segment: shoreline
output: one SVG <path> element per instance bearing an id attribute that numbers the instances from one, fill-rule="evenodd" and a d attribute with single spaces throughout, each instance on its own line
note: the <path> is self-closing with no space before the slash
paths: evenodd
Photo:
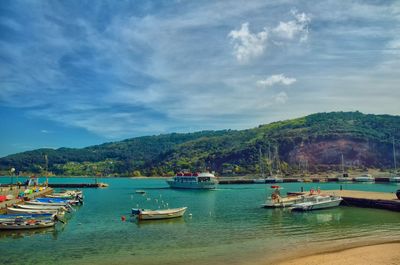
<path id="1" fill-rule="evenodd" d="M 258 264 L 269 265 L 269 264 L 286 265 L 318 265 L 322 264 L 337 265 L 362 265 L 367 264 L 371 265 L 392 264 L 400 264 L 400 239 L 394 240 L 375 240 L 367 242 L 354 242 L 349 244 L 341 245 L 330 248 L 321 247 L 322 249 L 311 250 L 308 248 L 302 248 L 298 250 L 293 254 L 288 257 L 281 257 L 276 259 L 272 262 L 263 262 Z"/>

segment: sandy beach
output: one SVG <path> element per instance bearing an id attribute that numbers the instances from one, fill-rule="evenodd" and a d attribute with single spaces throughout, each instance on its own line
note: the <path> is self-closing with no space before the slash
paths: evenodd
<path id="1" fill-rule="evenodd" d="M 349 249 L 330 252 L 302 257 L 292 259 L 278 263 L 280 265 L 319 265 L 323 264 L 330 265 L 347 265 L 345 264 L 354 265 L 394 265 L 400 264 L 400 243 L 388 243 L 386 244 L 382 244 L 367 246 L 357 247 Z"/>

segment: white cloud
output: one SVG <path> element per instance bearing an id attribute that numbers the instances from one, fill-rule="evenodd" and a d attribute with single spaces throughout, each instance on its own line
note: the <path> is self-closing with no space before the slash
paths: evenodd
<path id="1" fill-rule="evenodd" d="M 257 83 L 258 86 L 265 87 L 272 86 L 276 84 L 290 85 L 297 81 L 295 78 L 292 78 L 284 76 L 284 74 L 279 74 L 275 75 L 272 75 L 267 78 L 263 80 L 258 80 Z"/>
<path id="2" fill-rule="evenodd" d="M 288 96 L 286 92 L 282 92 L 278 93 L 275 97 L 275 102 L 281 104 L 287 103 L 285 102 L 288 100 Z"/>
<path id="3" fill-rule="evenodd" d="M 285 22 L 280 21 L 278 26 L 273 29 L 272 32 L 279 38 L 288 40 L 292 40 L 298 37 L 301 42 L 307 41 L 308 37 L 308 32 L 309 34 L 308 28 L 311 18 L 310 16 L 304 13 L 299 13 L 295 10 L 292 10 L 291 12 L 295 18 L 295 20 L 293 20 Z"/>
<path id="4" fill-rule="evenodd" d="M 268 31 L 264 27 L 264 30 L 258 33 L 251 33 L 249 30 L 249 23 L 243 23 L 240 30 L 232 30 L 228 35 L 232 40 L 234 44 L 234 53 L 236 57 L 239 62 L 247 62 L 250 58 L 255 58 L 263 54 L 266 48 L 268 36 Z"/>

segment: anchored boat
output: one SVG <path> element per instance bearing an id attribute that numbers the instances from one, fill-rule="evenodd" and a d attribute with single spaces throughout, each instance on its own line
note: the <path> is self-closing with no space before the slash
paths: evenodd
<path id="1" fill-rule="evenodd" d="M 159 210 L 152 210 L 136 209 L 132 208 L 132 215 L 136 216 L 140 220 L 152 220 L 169 219 L 173 218 L 182 217 L 187 209 L 187 207 L 180 207 L 182 208 L 178 208 Z"/>

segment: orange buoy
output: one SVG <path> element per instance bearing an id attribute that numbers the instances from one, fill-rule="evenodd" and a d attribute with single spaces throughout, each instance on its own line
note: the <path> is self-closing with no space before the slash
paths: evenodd
<path id="1" fill-rule="evenodd" d="M 121 216 L 121 221 L 126 221 L 126 217 L 125 216 Z"/>

